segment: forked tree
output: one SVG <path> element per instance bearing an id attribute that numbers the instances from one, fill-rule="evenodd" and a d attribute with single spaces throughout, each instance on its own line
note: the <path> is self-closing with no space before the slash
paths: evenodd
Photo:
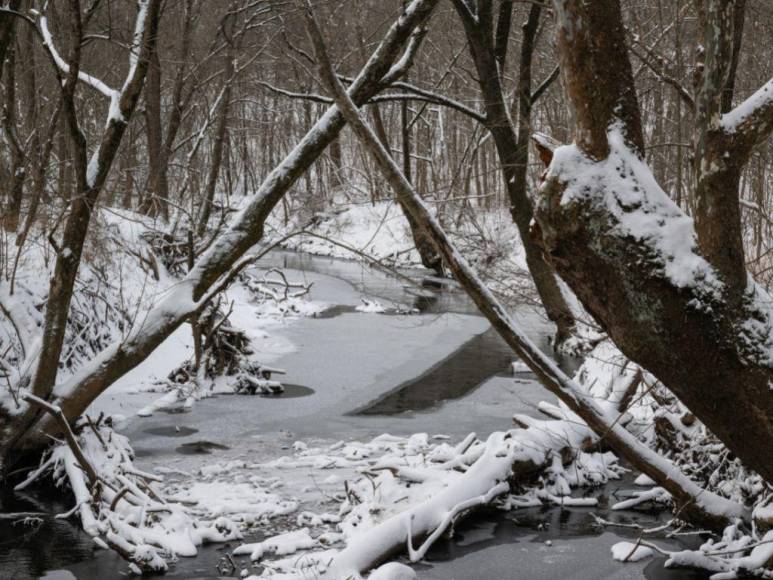
<path id="1" fill-rule="evenodd" d="M 773 483 L 773 301 L 751 278 L 745 268 L 739 203 L 741 174 L 755 147 L 767 139 L 773 129 L 773 78 L 739 105 L 731 108 L 745 2 L 728 0 L 695 0 L 699 35 L 696 41 L 695 84 L 694 171 L 695 223 L 662 191 L 644 162 L 644 134 L 619 0 L 554 0 L 558 23 L 558 48 L 565 89 L 575 122 L 574 145 L 557 149 L 549 166 L 536 210 L 535 241 L 541 245 L 549 261 L 625 355 L 656 375 L 745 464 Z"/>

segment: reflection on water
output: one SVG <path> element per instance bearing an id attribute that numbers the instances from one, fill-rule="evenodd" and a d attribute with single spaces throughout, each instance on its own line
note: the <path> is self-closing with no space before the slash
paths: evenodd
<path id="1" fill-rule="evenodd" d="M 459 398 L 473 391 L 491 377 L 497 375 L 510 375 L 511 363 L 515 357 L 511 349 L 492 328 L 471 339 L 445 359 L 423 374 L 400 385 L 396 389 L 353 413 L 360 415 L 392 415 L 408 411 L 419 411 L 431 409 L 445 401 Z M 560 357 L 559 364 L 565 371 L 571 374 L 577 369 L 580 360 L 569 357 Z M 550 356 L 555 356 L 546 336 L 542 336 L 537 345 Z"/>
<path id="2" fill-rule="evenodd" d="M 321 257 L 287 250 L 273 250 L 258 262 L 259 267 L 264 268 L 272 267 L 314 272 L 335 277 L 350 283 L 358 292 L 396 303 L 407 303 L 424 313 L 437 313 L 450 312 L 468 314 L 479 314 L 478 309 L 462 291 L 447 286 L 442 292 L 435 292 L 422 288 L 420 283 L 410 284 L 408 280 L 391 275 L 379 269 L 357 262 L 335 258 Z M 400 269 L 401 273 L 415 280 L 422 280 L 426 274 L 426 270 L 416 269 Z"/>
<path id="3" fill-rule="evenodd" d="M 421 580 L 477 579 L 527 578 L 531 580 L 553 580 L 558 578 L 580 580 L 639 578 L 643 577 L 652 580 L 706 580 L 708 573 L 685 569 L 664 569 L 665 558 L 655 558 L 645 564 L 624 564 L 611 559 L 610 546 L 619 541 L 636 541 L 638 534 L 636 530 L 621 528 L 599 529 L 587 508 L 552 508 L 534 508 L 505 512 L 488 509 L 476 513 L 456 527 L 453 539 L 441 539 L 430 549 L 423 563 L 416 567 Z M 654 526 L 662 522 L 664 515 L 624 512 L 613 512 L 603 508 L 594 508 L 594 512 L 611 521 L 630 524 L 635 516 L 637 522 L 645 526 Z M 694 548 L 702 542 L 694 538 L 683 540 L 663 540 L 659 538 L 655 542 L 669 550 Z"/>
<path id="4" fill-rule="evenodd" d="M 74 506 L 73 497 L 62 497 L 61 490 L 51 489 L 39 489 L 34 494 L 14 493 L 6 490 L 0 496 L 0 512 L 4 515 L 0 520 L 0 578 L 18 580 L 43 576 L 47 570 L 55 570 L 82 560 L 91 558 L 95 547 L 92 540 L 69 521 L 54 518 L 52 514 L 66 512 Z M 17 519 L 9 516 L 19 512 L 40 513 L 44 515 L 32 515 L 26 519 Z"/>
<path id="5" fill-rule="evenodd" d="M 266 399 L 282 399 L 306 397 L 314 394 L 315 390 L 302 385 L 282 383 L 283 391 L 262 394 L 256 395 Z"/>

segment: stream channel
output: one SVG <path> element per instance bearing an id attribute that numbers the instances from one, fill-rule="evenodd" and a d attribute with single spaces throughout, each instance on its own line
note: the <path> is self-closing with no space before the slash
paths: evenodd
<path id="1" fill-rule="evenodd" d="M 289 279 L 313 282 L 311 298 L 331 305 L 321 316 L 301 319 L 269 330 L 275 340 L 257 345 L 258 353 L 267 353 L 271 366 L 287 369 L 285 394 L 276 398 L 221 395 L 197 402 L 191 412 L 139 418 L 134 413 L 159 394 L 123 392 L 113 387 L 97 400 L 92 410 L 123 414 L 130 418 L 122 431 L 130 438 L 142 470 L 162 465 L 188 471 L 211 461 L 245 456 L 254 461 L 269 460 L 292 452 L 288 448 L 297 439 L 327 445 L 342 439 L 366 440 L 382 433 L 405 436 L 418 432 L 448 435 L 457 441 L 473 430 L 484 439 L 491 431 L 511 428 L 514 412 L 537 416 L 536 403 L 555 399 L 527 373 L 512 375 L 513 355 L 463 293 L 450 284 L 408 287 L 404 280 L 356 262 L 276 250 L 264 258 L 258 268 L 283 268 Z M 661 557 L 624 564 L 611 559 L 610 547 L 622 539 L 635 541 L 636 531 L 615 527 L 600 529 L 594 524 L 591 511 L 615 522 L 654 525 L 669 514 L 609 510 L 609 506 L 634 487 L 632 475 L 585 493 L 599 497 L 597 508 L 529 508 L 510 512 L 482 511 L 459 525 L 453 538 L 439 540 L 421 563 L 414 565 L 420 580 L 449 580 L 562 579 L 591 580 L 639 578 L 658 580 L 705 578 L 700 572 L 664 569 Z M 110 551 L 97 550 L 75 521 L 45 515 L 37 526 L 27 526 L 1 516 L 11 512 L 64 513 L 71 501 L 48 489 L 16 493 L 5 489 L 0 495 L 0 579 L 106 580 L 126 577 L 127 564 Z M 204 545 L 196 558 L 181 558 L 166 576 L 176 578 L 219 579 L 215 566 L 234 545 Z M 528 306 L 516 311 L 516 319 L 545 352 L 550 352 L 550 325 Z M 418 314 L 368 313 L 355 311 L 363 296 L 377 299 L 388 309 L 412 307 Z M 691 536 L 657 541 L 666 548 L 695 547 L 701 540 Z M 567 372 L 577 368 L 577 360 L 558 360 Z M 404 274 L 420 281 L 424 272 L 408 270 Z M 149 372 L 141 366 L 132 376 Z M 244 541 L 260 541 L 254 535 Z"/>

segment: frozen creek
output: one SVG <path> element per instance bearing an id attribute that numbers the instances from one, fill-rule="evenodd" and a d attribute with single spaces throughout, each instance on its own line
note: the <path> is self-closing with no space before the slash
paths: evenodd
<path id="1" fill-rule="evenodd" d="M 513 412 L 537 415 L 536 403 L 553 398 L 528 374 L 513 378 L 508 371 L 513 357 L 461 293 L 446 289 L 433 301 L 406 291 L 403 282 L 353 262 L 276 251 L 260 267 L 282 266 L 291 278 L 314 282 L 310 298 L 333 306 L 329 314 L 270 328 L 270 336 L 256 342 L 264 361 L 289 371 L 282 381 L 289 386 L 285 396 L 273 398 L 222 395 L 198 402 L 190 413 L 159 413 L 144 419 L 134 413 L 159 395 L 131 388 L 143 377 L 162 376 L 169 370 L 170 353 L 186 347 L 183 335 L 174 336 L 152 357 L 98 400 L 94 410 L 125 414 L 130 419 L 123 430 L 134 446 L 140 468 L 190 472 L 210 463 L 232 460 L 268 461 L 291 453 L 294 441 L 326 446 L 340 440 L 368 440 L 384 432 L 404 437 L 417 432 L 446 435 L 457 441 L 472 431 L 484 438 L 491 431 L 510 428 Z M 616 527 L 601 531 L 592 524 L 591 510 L 615 521 L 631 521 L 632 512 L 608 512 L 606 499 L 631 485 L 632 478 L 593 491 L 599 498 L 598 508 L 532 508 L 479 514 L 459 526 L 453 539 L 439 541 L 416 569 L 421 580 L 497 580 L 509 578 L 544 579 L 703 578 L 698 572 L 664 570 L 660 558 L 624 565 L 611 559 L 610 548 L 615 542 L 636 536 Z M 94 550 L 91 540 L 68 521 L 46 518 L 39 528 L 14 527 L 0 518 L 0 578 L 120 579 L 126 564 L 111 552 Z M 233 546 L 206 545 L 195 559 L 181 559 L 166 576 L 181 578 L 219 578 L 215 565 Z M 287 479 L 281 493 L 308 503 L 340 481 L 310 471 L 306 473 L 274 474 Z M 70 507 L 49 501 L 44 495 L 6 495 L 1 498 L 3 511 L 65 511 Z M 409 316 L 356 312 L 362 296 L 377 297 L 387 308 L 394 303 L 418 306 L 423 312 Z M 546 350 L 550 328 L 529 308 L 519 313 L 521 322 Z M 658 514 L 636 514 L 642 524 L 658 521 Z"/>

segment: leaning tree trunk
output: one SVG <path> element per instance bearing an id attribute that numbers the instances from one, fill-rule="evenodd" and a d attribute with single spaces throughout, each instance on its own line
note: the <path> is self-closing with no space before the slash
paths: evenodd
<path id="1" fill-rule="evenodd" d="M 370 152 L 383 174 L 419 225 L 432 240 L 456 278 L 497 332 L 537 376 L 542 384 L 559 398 L 573 411 L 579 415 L 598 436 L 606 439 L 615 450 L 671 493 L 683 517 L 713 529 L 722 530 L 733 518 L 743 516 L 743 507 L 700 488 L 669 461 L 660 456 L 623 427 L 616 416 L 605 411 L 593 397 L 566 375 L 517 327 L 504 308 L 487 288 L 460 254 L 375 134 L 366 124 L 358 109 L 336 76 L 326 52 L 324 41 L 309 2 L 306 13 L 307 25 L 317 58 L 321 77 L 335 97 L 336 102 L 358 137 Z"/>
<path id="2" fill-rule="evenodd" d="M 558 149 L 547 172 L 536 214 L 534 236 L 558 272 L 626 356 L 655 374 L 746 465 L 773 483 L 773 369 L 770 353 L 773 322 L 768 295 L 751 283 L 741 302 L 728 299 L 722 269 L 703 258 L 695 244 L 692 223 L 657 185 L 644 162 L 642 126 L 618 0 L 599 0 L 589 3 L 578 0 L 557 0 L 560 64 L 576 125 L 574 146 Z M 773 80 L 745 103 L 745 115 L 715 117 L 710 131 L 723 133 L 727 156 L 748 155 L 749 144 L 760 141 L 773 127 Z M 726 190 L 724 196 L 737 195 L 737 191 Z"/>

